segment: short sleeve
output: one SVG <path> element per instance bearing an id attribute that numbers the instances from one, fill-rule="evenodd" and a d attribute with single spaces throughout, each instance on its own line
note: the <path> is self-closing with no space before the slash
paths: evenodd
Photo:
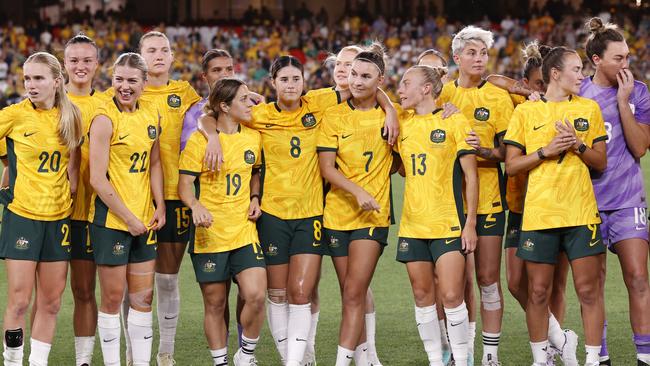
<path id="1" fill-rule="evenodd" d="M 516 146 L 517 147 L 524 151 L 526 146 L 524 131 L 524 127 L 525 117 L 522 112 L 522 108 L 516 108 L 512 114 L 507 129 L 504 139 L 504 144 Z"/>
<path id="2" fill-rule="evenodd" d="M 338 127 L 337 118 L 331 115 L 331 113 L 326 112 L 320 125 L 318 138 L 317 143 L 317 151 L 337 151 L 339 138 L 338 133 Z"/>
<path id="3" fill-rule="evenodd" d="M 4 138 L 11 132 L 15 119 L 16 121 L 15 115 L 17 104 L 12 106 L 6 107 L 0 111 L 0 137 Z"/>
<path id="4" fill-rule="evenodd" d="M 467 136 L 468 136 L 472 129 L 469 121 L 465 117 L 458 113 L 454 118 L 455 119 L 454 124 L 456 127 L 454 130 L 454 137 L 456 144 L 456 151 L 458 156 L 469 154 L 475 154 L 476 150 L 469 145 L 466 141 Z"/>
<path id="5" fill-rule="evenodd" d="M 185 89 L 184 87 L 182 99 L 184 105 L 183 108 L 184 108 L 183 112 L 185 112 L 191 108 L 194 104 L 201 100 L 201 98 L 192 86 L 188 83 L 187 83 Z"/>
<path id="6" fill-rule="evenodd" d="M 203 170 L 203 159 L 205 151 L 205 146 L 206 144 L 205 137 L 198 132 L 195 132 L 190 138 L 187 143 L 184 150 L 181 153 L 179 165 L 179 173 L 189 175 L 196 176 L 200 175 Z"/>
<path id="7" fill-rule="evenodd" d="M 509 95 L 505 94 L 504 93 L 504 97 L 500 98 L 498 106 L 499 112 L 497 120 L 495 121 L 496 127 L 496 134 L 501 135 L 505 134 L 512 116 L 514 108 L 513 103 Z"/>
<path id="8" fill-rule="evenodd" d="M 303 97 L 306 102 L 310 105 L 316 106 L 312 109 L 323 111 L 330 107 L 340 103 L 341 101 L 341 96 L 339 92 L 331 88 L 323 88 L 310 91 Z"/>
<path id="9" fill-rule="evenodd" d="M 634 105 L 634 115 L 637 122 L 643 124 L 650 125 L 650 94 L 646 85 L 642 83 L 638 83 L 641 84 L 637 86 L 637 90 L 639 94 L 636 99 Z"/>
<path id="10" fill-rule="evenodd" d="M 448 83 L 444 85 L 440 94 L 437 100 L 437 105 L 440 107 L 445 103 L 449 102 L 451 99 L 454 87 L 453 86 L 453 82 L 448 82 Z"/>
<path id="11" fill-rule="evenodd" d="M 591 127 L 587 136 L 588 141 L 584 142 L 591 147 L 597 142 L 602 141 L 606 141 L 608 138 L 605 128 L 601 110 L 599 106 L 596 102 L 593 102 L 594 108 L 592 115 Z"/>
<path id="12" fill-rule="evenodd" d="M 3 137 L 0 141 L 0 158 L 6 158 L 7 156 L 7 152 L 6 139 L 4 138 Z"/>

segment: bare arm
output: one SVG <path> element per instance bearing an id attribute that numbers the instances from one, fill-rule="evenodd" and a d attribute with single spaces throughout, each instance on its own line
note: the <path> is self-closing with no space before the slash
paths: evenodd
<path id="1" fill-rule="evenodd" d="M 388 143 L 392 146 L 396 141 L 399 134 L 399 124 L 397 112 L 389 97 L 387 95 L 382 89 L 378 88 L 377 95 L 377 101 L 380 106 L 384 111 L 386 115 L 386 118 L 384 128 L 383 135 L 388 137 Z"/>
<path id="2" fill-rule="evenodd" d="M 3 170 L 2 175 L 0 182 L 0 188 L 4 188 L 9 186 L 9 176 L 8 163 L 8 159 L 6 158 L 2 158 L 1 161 L 3 166 Z"/>
<path id="3" fill-rule="evenodd" d="M 70 184 L 71 194 L 74 195 L 76 194 L 78 186 L 79 177 L 80 159 L 81 159 L 80 154 L 80 146 L 70 151 L 70 155 L 67 169 L 67 173 Z"/>
<path id="4" fill-rule="evenodd" d="M 150 183 L 153 197 L 156 204 L 156 208 L 153 219 L 148 223 L 148 227 L 154 230 L 158 230 L 164 226 L 166 218 L 165 213 L 165 206 L 163 184 L 163 171 L 160 156 L 159 140 L 152 146 L 150 162 Z"/>
<path id="5" fill-rule="evenodd" d="M 184 205 L 190 208 L 194 225 L 201 227 L 210 227 L 213 220 L 211 213 L 203 206 L 195 196 L 193 187 L 195 180 L 199 178 L 192 175 L 180 173 L 179 176 L 178 193 L 180 198 Z"/>
<path id="6" fill-rule="evenodd" d="M 471 131 L 465 141 L 477 151 L 477 155 L 487 160 L 498 162 L 505 161 L 506 150 L 505 146 L 503 142 L 504 135 L 502 134 L 498 136 L 498 146 L 493 148 L 484 147 L 480 145 L 481 142 L 477 134 L 473 131 Z"/>
<path id="7" fill-rule="evenodd" d="M 260 193 L 260 185 L 261 187 L 260 178 L 261 173 L 259 169 L 254 169 L 251 177 L 250 186 L 250 192 L 251 196 L 248 215 L 249 220 L 255 221 L 261 216 L 260 199 L 259 195 Z"/>
<path id="8" fill-rule="evenodd" d="M 335 166 L 336 152 L 330 151 L 321 151 L 319 154 L 319 163 L 322 177 L 328 181 L 332 185 L 342 189 L 351 194 L 356 198 L 359 205 L 363 210 L 370 211 L 370 210 L 379 211 L 380 207 L 376 200 L 362 188 L 352 182 L 343 175 Z"/>
<path id="9" fill-rule="evenodd" d="M 533 91 L 525 85 L 520 81 L 502 75 L 492 74 L 487 77 L 487 81 L 495 85 L 500 88 L 505 90 L 512 94 L 522 95 L 523 96 L 528 97 Z"/>
<path id="10" fill-rule="evenodd" d="M 638 159 L 644 156 L 649 144 L 650 127 L 637 122 L 629 104 L 629 98 L 634 88 L 634 81 L 632 73 L 628 69 L 623 69 L 617 75 L 618 84 L 617 99 L 617 103 L 626 144 L 633 156 Z"/>
<path id="11" fill-rule="evenodd" d="M 206 146 L 206 151 L 204 160 L 208 168 L 213 171 L 215 170 L 220 171 L 221 166 L 224 161 L 223 154 L 216 126 L 216 119 L 211 115 L 204 114 L 198 119 L 197 126 L 197 130 L 206 137 L 208 142 Z"/>
<path id="12" fill-rule="evenodd" d="M 476 157 L 472 154 L 467 154 L 459 158 L 464 175 L 465 181 L 465 194 L 467 205 L 467 215 L 465 225 L 461 237 L 463 248 L 466 253 L 470 253 L 476 248 L 477 242 L 476 223 L 479 189 L 477 166 Z"/>

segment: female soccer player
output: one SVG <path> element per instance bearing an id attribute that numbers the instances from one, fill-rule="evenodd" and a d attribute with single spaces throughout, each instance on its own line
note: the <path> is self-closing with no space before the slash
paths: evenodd
<path id="1" fill-rule="evenodd" d="M 598 278 L 605 250 L 599 228 L 600 219 L 589 175 L 590 170 L 603 171 L 607 164 L 604 123 L 598 105 L 591 100 L 576 96 L 583 78 L 581 60 L 575 51 L 562 47 L 556 47 L 547 54 L 542 63 L 542 78 L 548 86 L 544 100 L 519 105 L 513 115 L 505 140 L 508 145 L 506 169 L 510 176 L 528 172 L 519 247 L 516 254 L 525 261 L 529 289 L 526 315 L 535 366 L 545 365 L 547 360 L 549 313 L 549 299 L 555 265 L 559 250 L 565 251 L 572 267 L 575 287 L 581 305 L 587 355 L 585 366 L 598 365 L 601 333 L 604 316 L 604 304 Z"/>
<path id="2" fill-rule="evenodd" d="M 351 68 L 349 82 L 352 99 L 329 109 L 324 116 L 318 143 L 319 159 L 321 174 L 333 186 L 327 194 L 324 214 L 325 238 L 332 256 L 347 257 L 347 270 L 343 282 L 343 313 L 336 365 L 349 365 L 356 349 L 355 364 L 366 364 L 365 345 L 359 344 L 363 329 L 365 300 L 370 281 L 380 254 L 387 243 L 388 227 L 390 223 L 390 173 L 392 161 L 391 147 L 382 136 L 385 114 L 377 102 L 377 89 L 383 81 L 384 69 L 383 51 L 378 44 L 370 50 L 357 54 Z"/>
<path id="3" fill-rule="evenodd" d="M 76 364 L 80 366 L 85 364 L 90 365 L 93 353 L 97 323 L 97 305 L 95 297 L 95 287 L 96 269 L 91 246 L 88 240 L 88 215 L 92 192 L 90 187 L 88 162 L 89 144 L 84 135 L 80 151 L 81 155 L 78 188 L 75 196 L 71 218 L 71 243 L 70 280 L 74 300 L 73 323 L 75 338 Z M 69 80 L 66 86 L 68 98 L 80 109 L 82 121 L 82 132 L 86 135 L 95 110 L 110 99 L 100 92 L 95 91 L 92 87 L 93 79 L 98 67 L 98 47 L 92 39 L 80 33 L 67 42 L 64 51 L 64 64 Z"/>
<path id="4" fill-rule="evenodd" d="M 70 258 L 70 215 L 72 211 L 72 195 L 76 190 L 78 170 L 78 147 L 82 137 L 81 117 L 78 108 L 71 103 L 64 91 L 64 79 L 61 65 L 53 55 L 43 52 L 38 52 L 28 57 L 23 66 L 24 83 L 28 99 L 0 111 L 0 138 L 6 138 L 9 165 L 9 189 L 3 190 L 1 199 L 5 207 L 3 214 L 3 229 L 0 235 L 0 256 L 6 260 L 7 280 L 7 306 L 3 319 L 4 337 L 4 365 L 23 365 L 23 340 L 26 314 L 36 282 L 40 283 L 36 290 L 36 310 L 31 330 L 31 353 L 29 359 L 30 364 L 47 364 L 62 295 L 66 285 L 68 262 Z"/>
<path id="5" fill-rule="evenodd" d="M 407 71 L 403 77 L 398 91 L 402 108 L 413 112 L 403 114 L 401 121 L 401 138 L 397 145 L 403 164 L 406 178 L 403 209 L 398 242 L 397 261 L 405 262 L 415 299 L 415 316 L 418 330 L 431 366 L 444 365 L 441 335 L 436 307 L 436 289 L 439 293 L 449 324 L 449 339 L 456 364 L 467 365 L 469 342 L 469 316 L 464 302 L 465 272 L 465 255 L 473 251 L 477 243 L 476 226 L 476 213 L 478 198 L 478 182 L 475 151 L 465 140 L 471 129 L 469 122 L 462 114 L 456 114 L 446 119 L 442 118 L 442 109 L 436 109 L 435 102 L 443 86 L 442 79 L 447 69 L 424 66 L 414 66 Z M 464 178 L 467 215 L 463 212 L 463 176 Z M 434 273 L 438 274 L 438 282 L 434 281 Z"/>
<path id="6" fill-rule="evenodd" d="M 163 196 L 163 176 L 159 145 L 160 119 L 156 106 L 139 100 L 147 78 L 147 67 L 143 58 L 136 53 L 126 53 L 119 56 L 114 65 L 112 84 L 115 95 L 112 100 L 97 109 L 90 127 L 90 183 L 94 191 L 89 214 L 89 232 L 94 258 L 98 268 L 101 291 L 101 301 L 98 316 L 98 325 L 104 364 L 109 365 L 120 365 L 120 306 L 127 286 L 130 306 L 128 313 L 129 339 L 133 365 L 149 365 L 152 345 L 152 304 L 155 261 L 156 257 L 156 231 L 165 224 L 165 204 Z"/>
<path id="7" fill-rule="evenodd" d="M 470 121 L 475 135 L 468 141 L 477 151 L 477 160 L 479 179 L 479 198 L 477 222 L 478 243 L 475 253 L 477 280 L 480 290 L 483 348 L 482 365 L 498 365 L 498 351 L 503 313 L 503 298 L 500 283 L 501 246 L 505 223 L 505 181 L 499 165 L 505 156 L 505 147 L 501 142 L 512 113 L 513 105 L 508 93 L 483 79 L 488 59 L 488 51 L 493 43 L 493 37 L 491 32 L 472 26 L 468 26 L 461 30 L 452 40 L 452 50 L 454 61 L 459 67 L 459 79 L 445 84 L 438 101 L 439 105 L 450 102 L 459 108 Z"/>
<path id="8" fill-rule="evenodd" d="M 145 60 L 148 68 L 148 77 L 142 99 L 156 105 L 161 116 L 161 126 L 163 132 L 160 136 L 160 149 L 164 178 L 164 197 L 166 201 L 166 224 L 158 234 L 159 244 L 155 278 L 157 301 L 157 312 L 160 336 L 157 360 L 158 366 L 171 366 L 175 363 L 173 358 L 176 332 L 180 310 L 180 296 L 178 288 L 178 274 L 189 236 L 190 213 L 188 208 L 182 205 L 177 193 L 178 179 L 178 164 L 180 153 L 180 144 L 184 115 L 193 104 L 199 101 L 200 97 L 187 81 L 170 80 L 169 71 L 174 58 L 169 41 L 163 32 L 151 31 L 141 37 L 139 47 L 140 53 Z M 127 358 L 130 354 L 130 349 L 127 349 Z"/>
<path id="9" fill-rule="evenodd" d="M 195 132 L 190 138 L 181 156 L 179 186 L 179 194 L 184 204 L 192 210 L 193 225 L 189 249 L 197 280 L 200 284 L 205 308 L 204 327 L 214 365 L 227 365 L 226 327 L 224 316 L 228 284 L 232 277 L 236 277 L 244 303 L 241 316 L 242 332 L 242 343 L 234 358 L 234 365 L 252 365 L 257 363 L 254 354 L 264 320 L 264 309 L 266 286 L 266 276 L 263 252 L 258 240 L 255 222 L 261 214 L 259 202 L 260 194 L 261 136 L 258 132 L 241 125 L 241 121 L 250 121 L 253 103 L 245 83 L 235 79 L 221 79 L 213 87 L 204 111 L 217 119 L 217 127 L 225 162 L 220 171 L 212 172 L 204 162 L 207 140 L 200 132 Z"/>
<path id="10" fill-rule="evenodd" d="M 638 365 L 650 365 L 650 288 L 648 280 L 648 239 L 647 208 L 643 178 L 639 160 L 645 153 L 650 140 L 650 96 L 646 84 L 635 80 L 629 68 L 629 50 L 624 37 L 613 24 L 604 24 L 600 18 L 592 18 L 587 25 L 590 32 L 586 45 L 587 56 L 595 67 L 595 75 L 583 79 L 579 95 L 595 100 L 601 108 L 608 138 L 607 145 L 608 167 L 601 173 L 592 175 L 592 182 L 602 221 L 601 228 L 603 239 L 610 250 L 618 256 L 629 297 L 630 321 L 634 335 L 633 339 L 636 346 Z M 606 343 L 606 330 L 602 336 L 601 364 L 610 364 Z M 604 286 L 606 268 L 604 264 L 601 280 Z"/>

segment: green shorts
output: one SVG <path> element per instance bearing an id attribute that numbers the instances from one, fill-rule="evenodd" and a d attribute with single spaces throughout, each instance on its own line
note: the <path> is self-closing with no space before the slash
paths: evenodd
<path id="1" fill-rule="evenodd" d="M 157 255 L 157 244 L 156 231 L 151 230 L 144 234 L 136 237 L 131 235 L 128 231 L 116 230 L 90 223 L 89 226 L 89 236 L 96 264 L 101 265 L 111 265 L 113 266 L 144 262 L 155 259 Z"/>
<path id="2" fill-rule="evenodd" d="M 601 237 L 600 229 L 598 224 L 580 226 L 534 231 L 521 231 L 520 243 L 517 252 L 517 256 L 527 261 L 552 264 L 556 264 L 558 255 L 560 250 L 566 251 L 567 256 L 570 261 L 584 257 L 602 254 L 606 252 L 606 246 Z"/>
<path id="3" fill-rule="evenodd" d="M 439 258 L 444 254 L 449 252 L 458 251 L 465 255 L 462 251 L 462 242 L 460 237 L 452 238 L 428 239 L 423 239 L 400 237 L 399 236 L 396 260 L 403 263 L 419 261 L 424 261 L 436 263 Z"/>
<path id="4" fill-rule="evenodd" d="M 519 244 L 519 241 L 521 229 L 522 214 L 510 211 L 508 214 L 506 234 L 506 238 L 504 242 L 504 248 L 517 248 Z"/>
<path id="5" fill-rule="evenodd" d="M 505 211 L 501 211 L 503 212 L 488 214 L 481 214 L 477 215 L 477 219 L 476 230 L 478 236 L 503 236 L 505 227 Z"/>
<path id="6" fill-rule="evenodd" d="M 383 248 L 387 245 L 389 228 L 387 227 L 372 227 L 368 228 L 364 228 L 344 231 L 325 228 L 324 233 L 325 244 L 327 242 L 327 254 L 334 257 L 348 256 L 349 245 L 351 241 L 358 240 L 373 240 L 379 243 L 383 253 Z"/>
<path id="7" fill-rule="evenodd" d="M 310 254 L 323 255 L 324 250 L 321 245 L 322 231 L 322 216 L 317 216 L 308 218 L 285 220 L 262 211 L 261 217 L 257 220 L 257 228 L 259 237 L 264 253 L 267 265 L 272 265 L 285 264 L 289 263 L 290 256 L 298 254 Z"/>
<path id="8" fill-rule="evenodd" d="M 197 281 L 201 283 L 220 282 L 227 281 L 246 269 L 258 267 L 265 268 L 265 258 L 258 243 L 254 243 L 230 251 L 215 253 L 190 253 Z"/>
<path id="9" fill-rule="evenodd" d="M 159 243 L 188 243 L 190 236 L 190 225 L 192 218 L 190 209 L 183 204 L 181 200 L 165 200 L 166 216 L 166 224 L 157 233 Z"/>
<path id="10" fill-rule="evenodd" d="M 73 220 L 71 223 L 71 260 L 85 260 L 94 261 L 93 250 L 89 240 L 89 229 L 88 222 Z"/>
<path id="11" fill-rule="evenodd" d="M 44 221 L 25 218 L 16 214 L 5 208 L 2 219 L 2 230 L 0 236 L 0 257 L 5 259 L 22 260 L 41 262 L 70 261 L 71 254 L 71 226 L 69 218 L 52 221 Z"/>

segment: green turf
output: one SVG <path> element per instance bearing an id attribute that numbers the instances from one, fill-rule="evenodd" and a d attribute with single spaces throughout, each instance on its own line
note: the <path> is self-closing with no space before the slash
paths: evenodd
<path id="1" fill-rule="evenodd" d="M 394 261 L 397 226 L 392 226 L 390 243 L 380 261 L 372 285 L 375 296 L 377 319 L 377 347 L 380 358 L 385 365 L 428 365 L 417 331 L 414 319 L 412 294 L 404 266 Z M 176 359 L 179 365 L 212 365 L 203 332 L 201 294 L 195 281 L 189 258 L 185 258 L 181 271 L 181 293 L 182 303 L 176 345 Z M 618 261 L 614 255 L 608 255 L 608 274 L 606 293 L 609 348 L 614 365 L 634 365 L 635 354 L 628 317 L 627 296 Z M 317 339 L 317 358 L 320 365 L 333 365 L 335 361 L 340 315 L 340 298 L 335 274 L 329 258 L 325 258 L 320 289 L 321 313 Z M 506 301 L 500 351 L 500 358 L 504 365 L 528 365 L 532 363 L 524 314 L 512 297 L 505 291 Z M 50 365 L 74 365 L 74 345 L 72 327 L 72 296 L 67 287 L 59 317 L 57 333 L 50 356 Z M 579 308 L 573 287 L 570 280 L 567 290 L 567 314 L 564 326 L 576 330 L 580 336 L 579 359 L 584 360 L 584 348 Z M 280 365 L 268 330 L 265 325 L 256 353 L 261 365 Z M 4 269 L 0 273 L 0 307 L 4 309 L 6 298 L 6 282 Z M 398 214 L 401 210 L 402 180 L 394 179 L 395 198 Z M 481 352 L 479 323 L 475 358 L 480 361 Z M 98 341 L 93 362 L 101 365 L 101 354 Z M 650 159 L 646 158 L 643 163 L 648 178 Z M 153 358 L 154 364 L 158 338 L 156 329 Z M 236 339 L 231 337 L 231 355 L 235 350 Z M 502 273 L 502 287 L 506 289 L 504 267 Z M 231 334 L 236 334 L 236 329 L 231 327 Z M 28 350 L 26 346 L 25 355 L 27 361 Z"/>

